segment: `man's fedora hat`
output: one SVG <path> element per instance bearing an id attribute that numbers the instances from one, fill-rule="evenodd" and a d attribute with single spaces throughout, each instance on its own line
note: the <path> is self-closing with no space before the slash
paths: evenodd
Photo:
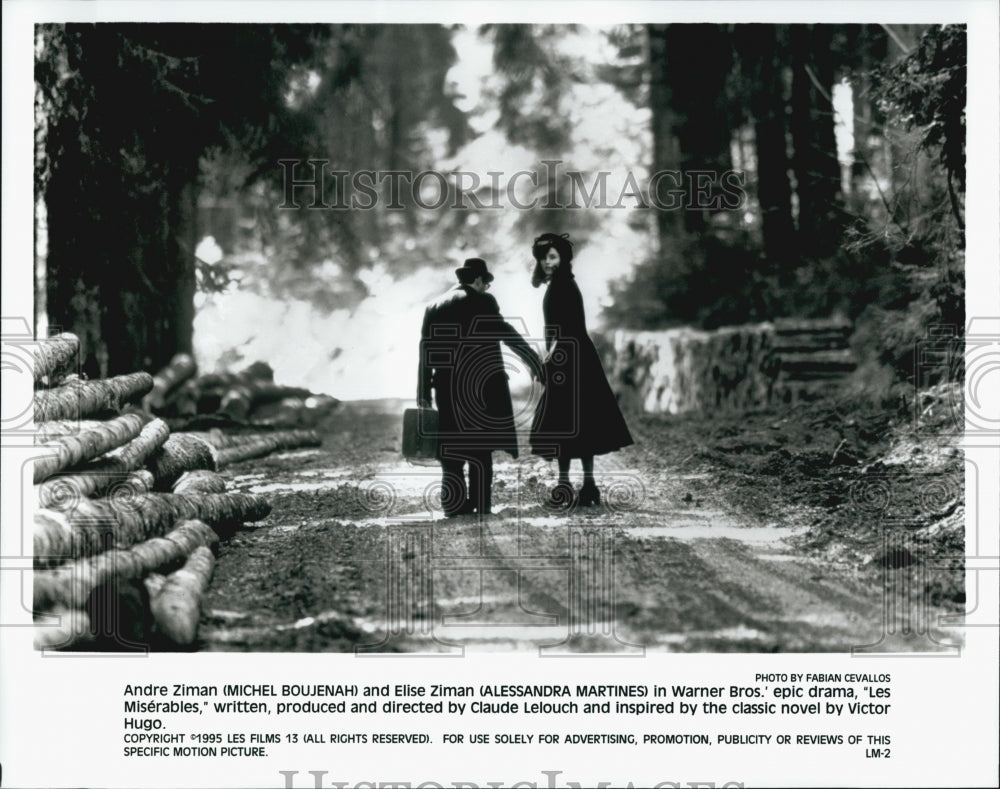
<path id="1" fill-rule="evenodd" d="M 463 266 L 455 270 L 456 275 L 461 278 L 464 274 L 472 281 L 479 277 L 483 278 L 484 282 L 493 282 L 494 276 L 488 271 L 486 262 L 480 258 L 470 258 L 465 260 Z"/>

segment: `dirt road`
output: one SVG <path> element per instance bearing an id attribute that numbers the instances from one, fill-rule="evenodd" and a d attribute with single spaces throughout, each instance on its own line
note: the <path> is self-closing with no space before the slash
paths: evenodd
<path id="1" fill-rule="evenodd" d="M 919 567 L 887 572 L 880 581 L 851 563 L 807 558 L 794 544 L 808 528 L 808 513 L 788 511 L 769 521 L 737 514 L 709 468 L 678 463 L 678 440 L 669 423 L 648 419 L 632 425 L 637 445 L 597 460 L 596 473 L 605 500 L 601 507 L 554 515 L 541 505 L 554 478 L 554 467 L 523 452 L 519 461 L 495 454 L 494 516 L 444 519 L 439 506 L 439 468 L 410 465 L 400 458 L 402 400 L 343 404 L 324 427 L 324 445 L 319 449 L 286 453 L 226 468 L 234 490 L 266 494 L 274 505 L 270 517 L 224 542 L 205 606 L 200 648 L 214 650 L 471 652 L 538 649 L 544 653 L 676 651 L 922 651 L 948 649 L 957 637 L 934 626 L 941 611 L 917 607 L 909 596 L 918 581 Z M 759 494 L 768 497 L 769 478 L 760 476 Z"/>

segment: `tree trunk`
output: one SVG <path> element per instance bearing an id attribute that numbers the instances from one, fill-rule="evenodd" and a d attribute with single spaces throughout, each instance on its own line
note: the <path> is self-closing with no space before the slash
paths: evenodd
<path id="1" fill-rule="evenodd" d="M 46 53 L 43 62 L 46 86 L 56 97 L 40 104 L 51 116 L 42 124 L 48 177 L 44 185 L 48 243 L 46 263 L 46 304 L 50 326 L 77 334 L 81 342 L 82 370 L 91 378 L 103 378 L 111 374 L 162 367 L 177 351 L 191 352 L 194 283 L 195 199 L 202 134 L 192 123 L 188 134 L 175 134 L 167 118 L 136 117 L 133 104 L 149 100 L 135 97 L 135 90 L 154 91 L 158 86 L 140 71 L 148 61 L 147 41 L 131 38 L 117 26 L 71 25 L 48 30 L 47 45 L 57 52 Z"/>
<path id="2" fill-rule="evenodd" d="M 791 25 L 790 40 L 793 71 L 790 125 L 794 151 L 794 167 L 798 208 L 798 244 L 803 255 L 817 258 L 828 256 L 835 251 L 841 239 L 844 218 L 840 188 L 840 167 L 837 155 L 832 98 L 834 71 L 832 55 L 833 33 L 829 25 Z"/>
<path id="3" fill-rule="evenodd" d="M 165 183 L 164 188 L 177 190 L 162 196 L 165 206 L 154 200 L 125 202 L 115 186 L 96 174 L 85 190 L 79 178 L 66 177 L 62 171 L 87 171 L 83 153 L 65 153 L 46 190 L 49 236 L 46 283 L 49 324 L 77 334 L 81 343 L 81 369 L 92 379 L 130 371 L 162 368 L 176 352 L 192 353 L 195 280 L 193 250 L 195 243 L 193 191 L 192 183 Z M 80 207 L 89 203 L 98 203 L 85 213 Z"/>
<path id="4" fill-rule="evenodd" d="M 788 172 L 784 87 L 780 67 L 784 59 L 784 50 L 778 28 L 770 25 L 754 25 L 742 35 L 743 51 L 755 77 L 751 98 L 751 111 L 754 118 L 757 158 L 757 194 L 761 215 L 764 250 L 771 268 L 781 273 L 787 273 L 797 265 L 798 260 L 791 206 L 791 188 Z"/>
<path id="5" fill-rule="evenodd" d="M 668 80 L 665 98 L 670 102 L 670 132 L 676 139 L 673 155 L 683 175 L 683 182 L 687 196 L 687 205 L 677 213 L 682 217 L 685 229 L 692 232 L 704 232 L 710 216 L 723 208 L 720 201 L 720 181 L 722 174 L 731 169 L 731 126 L 727 103 L 726 82 L 732 67 L 732 47 L 730 35 L 720 26 L 711 24 L 675 24 L 665 26 L 658 55 L 662 60 L 656 72 L 659 78 Z M 698 80 L 691 79 L 692 66 L 697 68 Z"/>
<path id="6" fill-rule="evenodd" d="M 46 305 L 49 327 L 71 332 L 80 338 L 81 372 L 92 378 L 107 378 L 107 350 L 102 337 L 100 316 L 102 289 L 101 280 L 107 281 L 101 262 L 108 257 L 107 244 L 99 230 L 110 233 L 111 227 L 98 228 L 80 178 L 89 168 L 81 153 L 67 152 L 60 157 L 50 157 L 51 175 L 45 190 L 48 236 L 48 253 L 46 261 Z M 114 194 L 109 190 L 104 192 L 103 201 L 110 202 Z M 49 129 L 49 137 L 53 136 L 57 130 Z M 63 157 L 77 161 L 64 161 Z"/>
<path id="7" fill-rule="evenodd" d="M 653 172 L 680 171 L 682 164 L 681 148 L 676 129 L 679 121 L 672 105 L 673 97 L 671 87 L 667 49 L 667 32 L 669 25 L 653 24 L 648 26 L 650 70 L 649 100 L 651 111 Z M 682 209 L 664 210 L 657 208 L 656 213 L 659 246 L 662 254 L 676 236 L 683 230 Z M 661 205 L 665 205 L 670 198 L 667 192 L 676 186 L 669 177 L 660 181 L 658 194 L 652 197 Z"/>
<path id="8" fill-rule="evenodd" d="M 851 193 L 846 197 L 850 213 L 861 215 L 867 210 L 879 210 L 874 206 L 868 208 L 870 200 L 868 184 L 875 177 L 887 182 L 889 177 L 885 140 L 881 132 L 885 122 L 883 114 L 873 98 L 872 82 L 870 75 L 873 69 L 887 59 L 888 37 L 881 25 L 862 25 L 846 42 L 851 48 L 854 67 L 851 74 L 850 83 L 852 88 L 854 152 L 851 168 Z"/>

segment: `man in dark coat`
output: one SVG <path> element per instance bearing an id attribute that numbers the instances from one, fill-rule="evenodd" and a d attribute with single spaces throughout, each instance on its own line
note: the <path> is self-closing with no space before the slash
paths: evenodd
<path id="1" fill-rule="evenodd" d="M 417 401 L 420 407 L 431 407 L 431 388 L 435 390 L 439 419 L 438 458 L 442 466 L 442 506 L 447 517 L 476 512 L 490 514 L 493 471 L 492 452 L 501 449 L 516 458 L 518 453 L 511 398 L 500 345 L 503 341 L 525 362 L 534 379 L 540 376 L 541 365 L 537 354 L 516 330 L 502 318 L 496 299 L 485 292 L 494 278 L 481 258 L 470 258 L 455 272 L 459 283 L 426 307 L 421 333 Z M 466 487 L 464 467 L 469 463 L 469 481 Z"/>

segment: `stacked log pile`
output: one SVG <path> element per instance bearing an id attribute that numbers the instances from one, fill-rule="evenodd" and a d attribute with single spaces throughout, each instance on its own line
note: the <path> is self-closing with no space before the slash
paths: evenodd
<path id="1" fill-rule="evenodd" d="M 852 325 L 841 321 L 790 320 L 705 331 L 683 328 L 660 331 L 617 331 L 614 335 L 614 355 L 611 378 L 622 405 L 634 411 L 650 413 L 675 413 L 722 407 L 744 408 L 816 397 L 839 385 L 856 366 L 848 344 Z"/>
<path id="2" fill-rule="evenodd" d="M 269 365 L 258 362 L 237 373 L 211 373 L 198 376 L 195 362 L 188 354 L 177 354 L 169 364 L 154 377 L 154 387 L 143 403 L 147 410 L 163 418 L 175 429 L 204 421 L 207 416 L 239 425 L 253 425 L 266 428 L 292 428 L 313 426 L 340 402 L 329 395 L 311 393 L 308 389 L 275 384 L 273 371 Z"/>
<path id="3" fill-rule="evenodd" d="M 133 405 L 141 398 L 146 405 L 165 401 L 179 382 L 168 375 L 137 373 L 88 382 L 65 372 L 77 356 L 78 342 L 73 335 L 64 334 L 36 346 L 35 393 L 36 446 L 43 451 L 34 464 L 34 483 L 38 506 L 33 518 L 35 632 L 37 647 L 98 649 L 185 648 L 196 642 L 201 597 L 211 578 L 218 544 L 243 523 L 264 519 L 271 509 L 264 497 L 226 492 L 226 479 L 216 471 L 239 455 L 220 455 L 215 446 L 225 440 L 237 447 L 254 444 L 249 456 L 264 454 L 259 436 L 221 439 L 209 432 L 212 443 L 195 434 L 172 433 L 168 424 Z M 318 436 L 308 431 L 271 431 L 266 451 L 318 442 Z"/>
<path id="4" fill-rule="evenodd" d="M 297 428 L 300 424 L 316 421 L 340 402 L 328 395 L 315 395 L 305 389 L 274 384 L 272 369 L 265 363 L 254 363 L 240 373 L 214 373 L 197 376 L 194 360 L 188 354 L 177 354 L 166 367 L 153 377 L 153 387 L 142 401 L 146 410 L 164 421 L 173 432 L 150 462 L 160 491 L 169 489 L 185 471 L 203 468 L 210 469 L 284 450 L 321 445 L 321 441 L 315 431 Z"/>

